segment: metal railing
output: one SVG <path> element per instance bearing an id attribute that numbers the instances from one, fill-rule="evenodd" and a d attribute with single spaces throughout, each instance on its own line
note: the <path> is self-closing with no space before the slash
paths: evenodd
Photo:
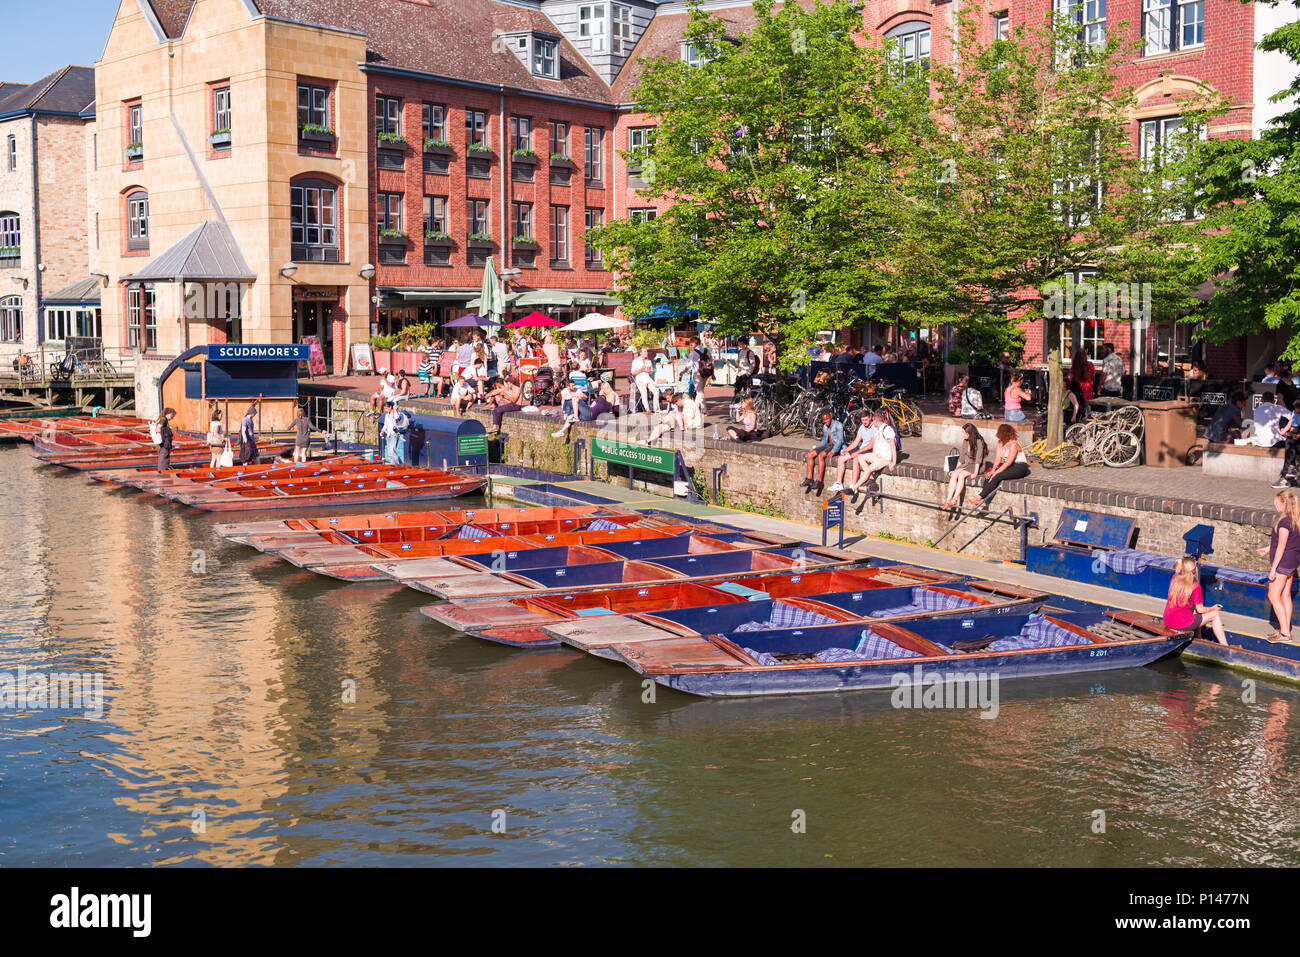
<path id="1" fill-rule="evenodd" d="M 47 342 L 31 348 L 17 343 L 0 344 L 0 379 L 7 384 L 43 388 L 52 386 L 85 387 L 120 385 L 134 381 L 137 355 L 134 350 L 120 347 L 104 347 L 101 340 L 78 339 L 78 346 L 70 351 L 68 343 Z"/>

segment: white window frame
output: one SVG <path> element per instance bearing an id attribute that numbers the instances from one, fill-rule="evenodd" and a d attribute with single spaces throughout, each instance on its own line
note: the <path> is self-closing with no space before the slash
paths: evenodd
<path id="1" fill-rule="evenodd" d="M 149 194 L 145 191 L 138 191 L 127 196 L 128 238 L 128 249 L 149 249 Z"/>
<path id="2" fill-rule="evenodd" d="M 429 232 L 450 233 L 447 220 L 448 212 L 448 197 L 439 195 L 428 194 L 424 195 L 424 231 Z"/>
<path id="3" fill-rule="evenodd" d="M 551 205 L 551 263 L 569 264 L 569 206 Z"/>
<path id="4" fill-rule="evenodd" d="M 232 111 L 231 88 L 228 84 L 214 88 L 213 93 L 213 132 L 232 129 Z"/>
<path id="5" fill-rule="evenodd" d="M 7 296 L 0 299 L 0 342 L 13 343 L 22 343 L 23 302 L 21 296 Z"/>
<path id="6" fill-rule="evenodd" d="M 481 110 L 465 109 L 466 145 L 490 146 L 489 137 L 490 122 L 487 110 Z"/>
<path id="7" fill-rule="evenodd" d="M 533 44 L 532 69 L 534 75 L 542 78 L 553 79 L 558 79 L 559 47 L 558 41 L 541 37 L 536 37 Z"/>
<path id="8" fill-rule="evenodd" d="M 1203 47 L 1206 13 L 1204 0 L 1143 0 L 1141 21 L 1143 41 L 1143 55 L 1149 56 Z M 1186 30 L 1189 25 L 1200 34 L 1199 39 L 1186 40 Z M 1189 17 L 1194 15 L 1196 19 L 1189 21 Z"/>
<path id="9" fill-rule="evenodd" d="M 634 29 L 633 12 L 631 7 L 624 4 L 612 3 L 611 8 L 612 38 L 611 52 L 617 56 L 625 56 L 629 55 L 634 45 L 633 35 Z"/>
<path id="10" fill-rule="evenodd" d="M 604 217 L 604 210 L 600 208 L 587 207 L 584 213 L 584 261 L 588 267 L 599 267 L 603 265 L 603 258 L 600 250 L 589 243 L 586 239 L 586 234 L 592 230 L 598 228 L 603 225 Z"/>
<path id="11" fill-rule="evenodd" d="M 17 247 L 21 250 L 22 243 L 21 222 L 21 215 L 13 211 L 7 211 L 0 215 L 0 247 Z"/>
<path id="12" fill-rule="evenodd" d="M 590 41 L 592 54 L 601 54 L 607 52 L 609 31 L 608 8 L 610 4 L 602 2 L 580 4 L 578 8 L 578 37 Z"/>
<path id="13" fill-rule="evenodd" d="M 584 178 L 587 183 L 601 182 L 603 175 L 603 154 L 604 132 L 603 127 L 584 127 Z"/>
<path id="14" fill-rule="evenodd" d="M 993 14 L 993 41 L 1000 41 L 1009 39 L 1010 22 L 1009 11 L 1004 10 Z"/>
<path id="15" fill-rule="evenodd" d="M 402 135 L 402 99 L 384 94 L 376 94 L 376 133 L 384 133 Z"/>
<path id="16" fill-rule="evenodd" d="M 8 169 L 11 171 L 17 171 L 17 144 L 16 135 L 10 134 L 7 139 L 8 157 Z"/>

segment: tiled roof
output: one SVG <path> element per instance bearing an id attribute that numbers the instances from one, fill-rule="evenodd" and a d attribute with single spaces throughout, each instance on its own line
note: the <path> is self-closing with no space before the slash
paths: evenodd
<path id="1" fill-rule="evenodd" d="M 78 113 L 94 99 L 94 72 L 92 68 L 76 66 L 67 66 L 29 85 L 5 84 L 0 88 L 0 113 L 23 112 Z"/>
<path id="2" fill-rule="evenodd" d="M 566 39 L 560 47 L 560 80 L 554 81 L 536 78 L 513 53 L 494 43 L 494 33 L 534 29 L 555 35 L 560 32 L 544 13 L 492 0 L 366 0 L 255 0 L 260 10 L 269 16 L 355 31 L 367 36 L 368 60 L 372 65 L 389 67 L 524 90 L 610 103 L 609 89 Z"/>
<path id="3" fill-rule="evenodd" d="M 181 36 L 190 15 L 195 0 L 150 0 L 150 4 L 166 35 L 170 38 L 177 38 Z"/>

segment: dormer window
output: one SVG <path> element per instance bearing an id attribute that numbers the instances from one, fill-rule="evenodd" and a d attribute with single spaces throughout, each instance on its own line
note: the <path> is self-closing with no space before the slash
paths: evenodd
<path id="1" fill-rule="evenodd" d="M 502 36 L 505 44 L 531 72 L 535 76 L 548 79 L 559 79 L 559 47 L 560 39 L 558 35 L 530 32 Z"/>
<path id="2" fill-rule="evenodd" d="M 682 60 L 690 66 L 695 67 L 699 67 L 708 62 L 708 58 L 695 43 L 682 42 Z"/>
<path id="3" fill-rule="evenodd" d="M 634 45 L 632 7 L 620 4 L 612 4 L 613 32 L 613 47 L 612 52 L 617 56 L 626 56 L 630 54 Z"/>
<path id="4" fill-rule="evenodd" d="M 558 41 L 536 37 L 534 41 L 533 64 L 533 72 L 536 76 L 553 79 L 558 78 Z"/>
<path id="5" fill-rule="evenodd" d="M 578 9 L 578 28 L 579 38 L 590 42 L 591 53 L 605 53 L 607 48 L 608 25 L 607 14 L 607 3 L 595 3 L 581 4 Z"/>

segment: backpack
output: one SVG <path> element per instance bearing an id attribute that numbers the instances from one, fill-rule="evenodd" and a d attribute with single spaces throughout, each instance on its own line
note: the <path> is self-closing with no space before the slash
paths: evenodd
<path id="1" fill-rule="evenodd" d="M 155 445 L 161 445 L 162 441 L 162 437 L 156 420 L 154 420 L 149 423 L 149 432 L 152 444 Z"/>

